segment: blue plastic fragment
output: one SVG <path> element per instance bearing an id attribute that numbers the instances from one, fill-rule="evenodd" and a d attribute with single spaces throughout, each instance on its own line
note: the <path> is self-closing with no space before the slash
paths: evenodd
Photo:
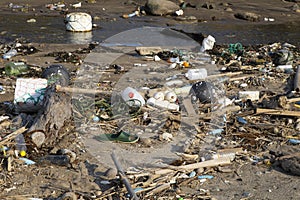
<path id="1" fill-rule="evenodd" d="M 19 160 L 21 160 L 25 162 L 25 164 L 30 165 L 32 165 L 36 163 L 36 162 L 33 161 L 29 159 L 25 158 L 19 158 Z"/>
<path id="2" fill-rule="evenodd" d="M 208 133 L 208 134 L 213 135 L 217 135 L 221 134 L 224 130 L 225 129 L 215 129 L 209 132 Z"/>
<path id="3" fill-rule="evenodd" d="M 100 120 L 101 119 L 97 116 L 94 116 L 93 119 L 94 122 L 99 122 Z"/>
<path id="4" fill-rule="evenodd" d="M 197 179 L 212 179 L 215 177 L 211 175 L 201 175 L 197 177 L 199 178 Z"/>
<path id="5" fill-rule="evenodd" d="M 144 189 L 140 187 L 136 188 L 132 191 L 134 191 L 136 193 L 140 191 L 143 191 Z"/>
<path id="6" fill-rule="evenodd" d="M 189 174 L 189 178 L 191 178 L 195 177 L 196 173 L 197 172 L 193 171 Z"/>
<path id="7" fill-rule="evenodd" d="M 211 175 L 202 175 L 197 177 L 199 178 L 197 179 L 212 179 L 215 177 Z"/>
<path id="8" fill-rule="evenodd" d="M 294 144 L 300 144 L 300 140 L 296 139 L 289 139 L 289 141 L 288 139 L 289 143 Z"/>
<path id="9" fill-rule="evenodd" d="M 238 122 L 243 124 L 247 124 L 247 121 L 243 118 L 238 116 L 237 119 Z"/>

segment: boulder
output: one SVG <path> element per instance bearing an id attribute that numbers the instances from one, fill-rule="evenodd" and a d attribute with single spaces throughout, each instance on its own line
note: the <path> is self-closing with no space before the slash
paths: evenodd
<path id="1" fill-rule="evenodd" d="M 148 0 L 145 5 L 145 9 L 147 13 L 154 15 L 161 15 L 159 16 L 165 15 L 172 14 L 176 11 L 180 9 L 180 7 L 175 3 L 171 1 L 165 0 Z"/>

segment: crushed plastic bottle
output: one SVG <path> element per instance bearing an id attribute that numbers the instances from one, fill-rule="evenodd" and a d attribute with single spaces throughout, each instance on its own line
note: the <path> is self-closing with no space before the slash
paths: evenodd
<path id="1" fill-rule="evenodd" d="M 26 153 L 27 149 L 25 140 L 23 134 L 20 134 L 16 136 L 15 139 L 16 145 L 16 149 L 18 152 L 18 153 L 21 157 L 25 157 L 26 155 Z"/>
<path id="2" fill-rule="evenodd" d="M 3 59 L 9 59 L 14 56 L 17 55 L 18 51 L 17 53 L 17 50 L 13 49 L 11 49 L 3 55 Z"/>

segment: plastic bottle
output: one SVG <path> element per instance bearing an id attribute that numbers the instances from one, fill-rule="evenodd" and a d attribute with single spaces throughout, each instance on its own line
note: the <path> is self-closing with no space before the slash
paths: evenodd
<path id="1" fill-rule="evenodd" d="M 5 73 L 8 75 L 18 75 L 22 73 L 27 71 L 28 70 L 28 66 L 23 62 L 10 62 L 5 65 Z"/>
<path id="2" fill-rule="evenodd" d="M 27 147 L 26 146 L 25 140 L 23 134 L 20 134 L 15 137 L 16 147 L 17 152 L 18 150 L 19 155 L 23 157 L 26 156 Z"/>
<path id="3" fill-rule="evenodd" d="M 17 55 L 17 50 L 13 49 L 10 49 L 8 52 L 3 55 L 3 59 L 9 59 L 14 56 Z"/>
<path id="4" fill-rule="evenodd" d="M 185 74 L 186 78 L 188 78 L 190 80 L 194 80 L 205 79 L 207 76 L 207 70 L 204 68 L 201 68 L 197 69 L 189 69 L 187 73 Z"/>

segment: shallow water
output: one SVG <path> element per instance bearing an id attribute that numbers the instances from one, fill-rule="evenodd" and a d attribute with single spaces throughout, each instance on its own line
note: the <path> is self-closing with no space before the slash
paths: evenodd
<path id="1" fill-rule="evenodd" d="M 100 27 L 91 32 L 81 33 L 66 32 L 63 16 L 38 16 L 0 15 L 0 27 L 1 39 L 12 40 L 16 38 L 23 37 L 27 39 L 31 42 L 44 43 L 63 43 L 84 44 L 92 41 L 96 41 L 100 42 L 114 35 L 126 30 L 146 26 L 156 26 L 167 27 L 166 25 L 169 19 L 165 18 L 147 16 L 138 18 L 124 19 L 118 18 L 118 20 L 114 22 L 93 21 Z M 300 27 L 299 23 L 275 24 L 269 23 L 251 24 L 249 25 L 242 21 L 239 23 L 233 23 L 225 21 L 217 21 L 209 23 L 187 24 L 177 24 L 168 27 L 186 31 L 187 32 L 209 34 L 213 35 L 216 39 L 216 44 L 226 44 L 239 42 L 244 45 L 255 44 L 263 44 L 277 42 L 287 42 L 299 46 L 300 44 Z M 26 21 L 31 18 L 35 18 L 37 22 L 33 23 L 27 23 Z"/>

